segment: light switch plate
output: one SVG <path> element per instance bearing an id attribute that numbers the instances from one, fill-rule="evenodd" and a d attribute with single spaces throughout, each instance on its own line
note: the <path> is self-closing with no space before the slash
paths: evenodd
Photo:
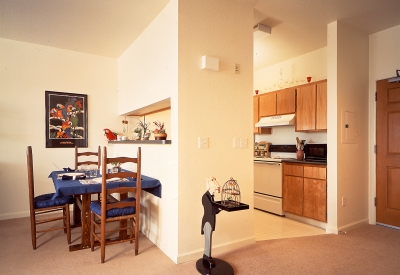
<path id="1" fill-rule="evenodd" d="M 198 137 L 198 148 L 203 149 L 205 149 L 209 147 L 208 137 L 204 138 Z"/>
<path id="2" fill-rule="evenodd" d="M 248 144 L 247 142 L 247 138 L 240 138 L 240 148 L 247 148 Z"/>
<path id="3" fill-rule="evenodd" d="M 234 137 L 233 140 L 233 148 L 240 148 L 240 138 L 236 137 Z"/>

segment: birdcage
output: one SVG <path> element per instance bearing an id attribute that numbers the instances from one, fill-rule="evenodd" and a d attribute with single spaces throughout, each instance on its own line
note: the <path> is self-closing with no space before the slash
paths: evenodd
<path id="1" fill-rule="evenodd" d="M 240 205 L 241 197 L 240 189 L 238 183 L 237 185 L 237 181 L 232 178 L 231 178 L 223 185 L 221 193 L 221 204 L 228 207 L 235 207 Z"/>

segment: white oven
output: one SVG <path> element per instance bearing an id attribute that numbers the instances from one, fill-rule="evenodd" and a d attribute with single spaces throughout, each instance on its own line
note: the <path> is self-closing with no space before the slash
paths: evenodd
<path id="1" fill-rule="evenodd" d="M 263 158 L 254 158 L 254 208 L 255 208 L 283 216 L 282 203 L 282 166 L 281 159 Z"/>

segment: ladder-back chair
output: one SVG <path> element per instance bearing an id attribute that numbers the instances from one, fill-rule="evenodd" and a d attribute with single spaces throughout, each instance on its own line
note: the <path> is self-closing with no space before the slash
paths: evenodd
<path id="1" fill-rule="evenodd" d="M 98 167 L 98 169 L 100 169 L 101 161 L 101 153 L 100 146 L 98 146 L 98 151 L 96 152 L 79 152 L 77 146 L 75 146 L 75 170 L 77 170 L 79 166 L 84 165 L 97 165 Z M 90 160 L 85 157 L 91 157 Z M 95 158 L 92 157 L 96 157 L 96 161 Z"/>
<path id="2" fill-rule="evenodd" d="M 100 242 L 101 252 L 101 263 L 105 262 L 105 245 L 115 244 L 123 242 L 135 242 L 135 255 L 138 255 L 139 241 L 140 200 L 141 196 L 141 148 L 138 149 L 136 158 L 124 157 L 120 157 L 108 158 L 106 148 L 104 146 L 102 160 L 102 186 L 101 201 L 95 201 L 90 204 L 91 214 L 91 250 L 94 251 L 95 241 Z M 136 180 L 136 187 L 121 187 L 113 188 L 107 187 L 107 181 L 116 177 L 122 179 L 128 178 Z M 136 167 L 136 172 L 128 171 L 124 169 L 116 173 L 108 173 L 106 165 L 114 162 L 119 162 L 120 164 L 131 163 Z M 109 194 L 120 193 L 120 200 L 116 202 L 110 202 L 106 199 Z M 116 229 L 112 229 L 106 228 L 106 223 L 116 221 L 120 221 L 120 227 Z M 113 232 L 120 232 L 118 239 L 106 239 L 106 235 Z M 128 197 L 128 192 L 135 195 L 135 197 Z M 126 234 L 128 230 L 129 234 Z"/>
<path id="3" fill-rule="evenodd" d="M 43 194 L 35 197 L 34 186 L 33 159 L 31 146 L 27 146 L 27 162 L 28 178 L 29 194 L 30 216 L 32 246 L 35 251 L 36 247 L 37 234 L 51 231 L 63 229 L 67 236 L 67 241 L 69 245 L 71 242 L 70 219 L 69 203 L 70 204 L 74 202 L 72 195 L 63 197 L 59 196 L 53 199 L 54 193 Z M 63 226 L 48 228 L 38 229 L 38 226 L 50 222 L 58 221 L 63 220 Z M 47 217 L 39 216 L 56 211 L 62 211 L 62 215 Z"/>

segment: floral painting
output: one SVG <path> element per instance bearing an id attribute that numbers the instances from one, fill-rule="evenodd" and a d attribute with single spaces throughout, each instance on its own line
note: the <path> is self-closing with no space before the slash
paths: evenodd
<path id="1" fill-rule="evenodd" d="M 45 91 L 46 117 L 46 148 L 80 147 L 87 147 L 88 133 L 87 122 L 88 118 L 87 107 L 87 95 L 80 94 Z"/>

